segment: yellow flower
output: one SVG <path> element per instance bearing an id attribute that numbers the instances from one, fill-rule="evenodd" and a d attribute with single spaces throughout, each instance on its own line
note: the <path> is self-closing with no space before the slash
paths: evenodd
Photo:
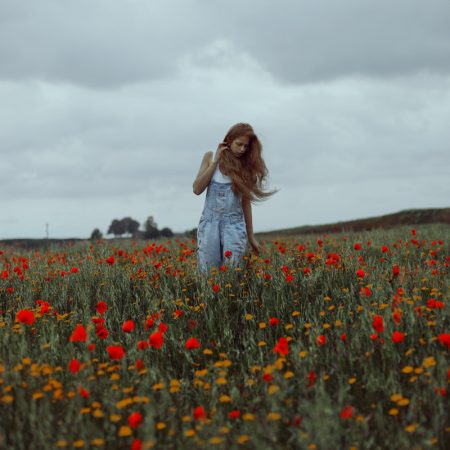
<path id="1" fill-rule="evenodd" d="M 121 426 L 119 430 L 118 435 L 120 437 L 126 437 L 132 435 L 132 431 L 130 427 L 128 426 Z"/>
<path id="2" fill-rule="evenodd" d="M 84 440 L 80 440 L 82 439 L 78 440 L 77 440 L 73 442 L 73 446 L 76 448 L 79 448 L 84 447 Z"/>
<path id="3" fill-rule="evenodd" d="M 414 369 L 413 367 L 409 366 L 405 366 L 402 370 L 403 373 L 411 373 Z"/>
<path id="4" fill-rule="evenodd" d="M 248 321 L 253 319 L 253 315 L 251 314 L 246 314 L 245 317 L 246 320 Z"/>
<path id="5" fill-rule="evenodd" d="M 258 347 L 259 345 L 261 347 L 266 345 L 266 342 L 264 341 L 259 341 L 258 343 Z"/>
<path id="6" fill-rule="evenodd" d="M 220 385 L 224 385 L 228 383 L 226 379 L 227 378 L 222 377 L 218 377 L 217 379 L 216 377 L 216 384 Z"/>
<path id="7" fill-rule="evenodd" d="M 424 368 L 428 368 L 436 365 L 436 361 L 433 356 L 431 356 L 426 358 L 425 358 L 422 364 L 422 365 Z"/>
<path id="8" fill-rule="evenodd" d="M 220 396 L 219 399 L 220 402 L 231 402 L 231 397 L 227 395 L 224 394 Z"/>
<path id="9" fill-rule="evenodd" d="M 195 430 L 193 429 L 189 429 L 184 432 L 184 436 L 191 437 L 195 435 Z"/>
<path id="10" fill-rule="evenodd" d="M 405 427 L 405 431 L 408 431 L 406 432 L 411 433 L 415 431 L 418 426 L 419 425 L 414 423 L 412 424 L 411 424 Z"/>
<path id="11" fill-rule="evenodd" d="M 244 415 L 243 413 L 242 419 L 246 421 L 251 421 L 255 419 L 255 416 L 253 414 L 249 413 L 245 413 Z"/>
<path id="12" fill-rule="evenodd" d="M 163 422 L 157 422 L 155 426 L 157 430 L 161 430 L 165 428 L 166 428 L 166 424 Z"/>
<path id="13" fill-rule="evenodd" d="M 281 419 L 281 414 L 276 412 L 271 412 L 267 414 L 267 419 L 270 420 L 276 421 Z"/>
<path id="14" fill-rule="evenodd" d="M 392 408 L 387 412 L 391 415 L 398 415 L 399 411 L 397 408 Z"/>
<path id="15" fill-rule="evenodd" d="M 240 443 L 244 443 L 246 442 L 251 438 L 247 435 L 241 435 L 237 438 L 237 442 Z"/>
<path id="16" fill-rule="evenodd" d="M 397 393 L 393 394 L 392 393 L 391 398 L 390 396 L 391 401 L 396 402 L 403 398 L 402 397 L 400 394 L 395 394 Z"/>
<path id="17" fill-rule="evenodd" d="M 219 444 L 223 442 L 223 438 L 216 436 L 209 438 L 209 443 L 212 444 Z"/>
<path id="18" fill-rule="evenodd" d="M 211 355 L 214 353 L 209 349 L 205 348 L 203 351 L 203 354 L 207 355 Z"/>
<path id="19" fill-rule="evenodd" d="M 354 377 L 352 377 L 348 379 L 348 383 L 350 384 L 354 384 L 355 383 L 357 379 Z"/>
<path id="20" fill-rule="evenodd" d="M 33 392 L 32 398 L 34 399 L 38 399 L 43 397 L 43 396 L 42 392 L 35 392 L 34 394 Z"/>
<path id="21" fill-rule="evenodd" d="M 59 440 L 56 442 L 56 446 L 59 448 L 63 448 L 67 446 L 68 444 L 68 442 L 64 440 Z"/>
<path id="22" fill-rule="evenodd" d="M 279 391 L 279 386 L 275 385 L 271 385 L 268 387 L 268 391 L 269 395 L 271 395 Z"/>
<path id="23" fill-rule="evenodd" d="M 114 423 L 120 421 L 121 419 L 121 415 L 116 414 L 112 414 L 109 416 L 109 420 Z"/>

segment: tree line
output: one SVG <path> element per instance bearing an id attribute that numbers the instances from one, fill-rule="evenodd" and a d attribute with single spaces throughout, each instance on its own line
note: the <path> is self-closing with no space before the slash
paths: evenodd
<path id="1" fill-rule="evenodd" d="M 121 219 L 113 219 L 106 234 L 108 235 L 113 234 L 115 237 L 127 234 L 135 239 L 139 238 L 146 239 L 156 239 L 162 237 L 171 238 L 174 234 L 170 228 L 166 227 L 159 230 L 153 216 L 149 216 L 143 224 L 143 229 L 140 231 L 140 223 L 136 220 L 130 217 L 125 217 Z M 97 227 L 92 232 L 90 240 L 102 239 L 103 235 L 102 233 Z"/>

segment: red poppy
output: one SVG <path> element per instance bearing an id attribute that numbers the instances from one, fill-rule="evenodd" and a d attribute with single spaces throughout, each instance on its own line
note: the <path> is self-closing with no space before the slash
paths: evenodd
<path id="1" fill-rule="evenodd" d="M 383 332 L 384 328 L 384 325 L 382 316 L 378 315 L 376 315 L 373 317 L 372 324 L 373 327 L 378 333 Z"/>
<path id="2" fill-rule="evenodd" d="M 218 292 L 220 290 L 220 286 L 218 284 L 214 284 L 213 287 L 214 292 Z"/>
<path id="3" fill-rule="evenodd" d="M 139 342 L 138 340 L 137 347 L 139 350 L 143 350 L 149 346 L 149 343 L 146 341 L 140 340 Z"/>
<path id="4" fill-rule="evenodd" d="M 134 320 L 129 320 L 125 321 L 122 327 L 123 332 L 125 332 L 129 333 L 134 329 L 135 325 L 133 321 Z"/>
<path id="5" fill-rule="evenodd" d="M 111 345 L 107 347 L 107 350 L 110 358 L 116 360 L 120 360 L 125 354 L 125 353 L 122 346 L 120 345 Z"/>
<path id="6" fill-rule="evenodd" d="M 114 256 L 111 256 L 107 258 L 106 261 L 109 265 L 114 265 L 115 261 Z"/>
<path id="7" fill-rule="evenodd" d="M 88 398 L 90 394 L 89 393 L 86 389 L 80 386 L 78 389 L 80 395 L 85 398 Z"/>
<path id="8" fill-rule="evenodd" d="M 102 300 L 97 303 L 96 307 L 97 313 L 101 315 L 105 313 L 107 309 L 107 303 Z"/>
<path id="9" fill-rule="evenodd" d="M 400 269 L 398 265 L 394 265 L 392 269 L 393 275 L 395 277 L 397 277 L 399 275 L 400 271 Z"/>
<path id="10" fill-rule="evenodd" d="M 348 419 L 352 418 L 353 414 L 353 409 L 351 405 L 347 405 L 342 409 L 340 413 L 340 417 L 344 419 Z"/>
<path id="11" fill-rule="evenodd" d="M 307 373 L 306 377 L 308 381 L 308 385 L 307 386 L 308 388 L 313 386 L 315 382 L 316 378 L 316 374 L 315 371 L 311 371 Z"/>
<path id="12" fill-rule="evenodd" d="M 320 335 L 316 337 L 316 343 L 320 346 L 324 346 L 326 343 L 326 336 L 324 335 Z"/>
<path id="13" fill-rule="evenodd" d="M 232 419 L 234 419 L 239 418 L 241 414 L 240 410 L 236 409 L 237 410 L 233 410 L 228 413 L 228 417 Z"/>
<path id="14" fill-rule="evenodd" d="M 230 258 L 232 255 L 232 251 L 230 250 L 226 250 L 224 253 L 224 255 L 226 258 Z"/>
<path id="15" fill-rule="evenodd" d="M 72 334 L 69 340 L 71 342 L 77 342 L 77 341 L 81 342 L 85 342 L 87 338 L 87 333 L 85 327 L 81 324 L 77 324 L 75 329 Z"/>
<path id="16" fill-rule="evenodd" d="M 128 418 L 128 423 L 131 428 L 135 428 L 137 427 L 141 424 L 143 419 L 141 413 L 139 412 L 133 412 Z"/>
<path id="17" fill-rule="evenodd" d="M 70 361 L 69 365 L 69 369 L 72 373 L 76 373 L 80 370 L 81 366 L 81 363 L 75 358 L 74 358 Z"/>
<path id="18" fill-rule="evenodd" d="M 279 355 L 284 355 L 288 354 L 289 349 L 288 348 L 288 342 L 286 338 L 282 337 L 281 336 L 278 340 L 278 341 L 273 350 L 275 352 L 281 354 Z"/>
<path id="19" fill-rule="evenodd" d="M 133 440 L 130 449 L 131 450 L 142 450 L 142 441 L 140 439 L 136 438 L 134 439 Z"/>
<path id="20" fill-rule="evenodd" d="M 141 359 L 137 359 L 135 363 L 135 366 L 137 370 L 141 370 L 145 368 L 145 364 L 144 363 Z"/>
<path id="21" fill-rule="evenodd" d="M 341 340 L 345 342 L 347 339 L 347 335 L 346 333 L 342 333 L 340 337 Z"/>
<path id="22" fill-rule="evenodd" d="M 399 343 L 403 341 L 405 336 L 404 333 L 403 333 L 399 331 L 394 331 L 392 334 L 391 338 L 392 342 L 397 343 Z"/>
<path id="23" fill-rule="evenodd" d="M 199 406 L 194 409 L 193 416 L 195 420 L 205 419 L 206 417 L 206 413 L 203 407 L 201 406 Z"/>
<path id="24" fill-rule="evenodd" d="M 278 325 L 279 324 L 279 320 L 280 319 L 273 317 L 269 319 L 269 324 L 272 326 Z"/>
<path id="25" fill-rule="evenodd" d="M 168 328 L 168 327 L 165 323 L 161 322 L 158 326 L 158 331 L 162 333 L 163 334 L 165 333 Z"/>
<path id="26" fill-rule="evenodd" d="M 361 269 L 359 269 L 356 271 L 356 275 L 361 278 L 364 278 L 365 274 L 365 272 Z"/>
<path id="27" fill-rule="evenodd" d="M 361 244 L 359 243 L 355 243 L 354 245 L 354 249 L 356 250 L 360 250 L 361 248 Z"/>
<path id="28" fill-rule="evenodd" d="M 186 349 L 194 349 L 200 347 L 200 343 L 195 337 L 191 337 L 186 341 L 185 346 Z"/>
<path id="29" fill-rule="evenodd" d="M 440 343 L 450 349 L 450 334 L 448 333 L 442 333 L 437 336 L 437 337 Z"/>
<path id="30" fill-rule="evenodd" d="M 164 339 L 163 334 L 158 331 L 156 331 L 149 336 L 150 346 L 159 349 L 163 345 Z"/>
<path id="31" fill-rule="evenodd" d="M 16 321 L 17 321 L 24 324 L 29 325 L 33 324 L 35 321 L 35 317 L 32 311 L 31 311 L 27 309 L 21 309 L 16 315 Z"/>

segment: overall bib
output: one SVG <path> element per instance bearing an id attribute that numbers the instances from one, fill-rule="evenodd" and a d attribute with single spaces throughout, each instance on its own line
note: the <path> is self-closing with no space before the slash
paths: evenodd
<path id="1" fill-rule="evenodd" d="M 241 203 L 241 196 L 234 193 L 231 188 L 232 182 L 222 183 L 211 179 L 207 192 L 204 207 L 197 230 L 197 270 L 205 274 L 213 267 L 219 267 L 224 264 L 228 264 L 232 267 L 238 266 L 247 249 L 247 234 L 244 216 Z M 226 250 L 231 250 L 232 254 L 228 259 L 225 255 Z"/>

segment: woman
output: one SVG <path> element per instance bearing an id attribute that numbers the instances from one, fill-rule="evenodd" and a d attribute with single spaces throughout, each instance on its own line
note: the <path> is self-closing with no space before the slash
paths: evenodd
<path id="1" fill-rule="evenodd" d="M 207 272 L 213 266 L 218 267 L 228 259 L 234 265 L 240 261 L 246 252 L 247 237 L 255 253 L 259 256 L 260 246 L 253 234 L 251 202 L 262 200 L 278 191 L 262 192 L 261 185 L 267 176 L 268 171 L 261 155 L 262 151 L 262 145 L 250 125 L 246 123 L 238 123 L 229 130 L 224 139 L 219 145 L 213 159 L 213 152 L 205 152 L 198 174 L 193 184 L 193 192 L 199 196 L 207 187 L 207 192 L 204 207 L 197 230 L 197 253 L 198 269 L 203 272 Z"/>

